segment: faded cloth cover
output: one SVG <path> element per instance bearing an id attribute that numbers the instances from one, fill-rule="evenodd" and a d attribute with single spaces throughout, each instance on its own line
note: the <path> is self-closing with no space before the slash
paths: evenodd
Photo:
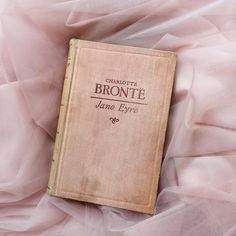
<path id="1" fill-rule="evenodd" d="M 52 195 L 132 210 L 147 213 L 154 213 L 156 200 L 157 190 L 168 116 L 176 62 L 175 54 L 170 52 L 134 47 L 71 39 L 69 53 L 61 103 L 60 113 L 48 187 L 48 193 Z"/>
<path id="2" fill-rule="evenodd" d="M 0 186 L 0 235 L 23 236 L 148 236 L 236 236 L 236 230 L 236 94 L 236 0 L 230 0 L 95 0 L 0 0 L 1 19 L 0 26 Z M 66 62 L 69 39 L 74 37 L 87 40 L 174 51 L 178 58 L 175 83 L 160 181 L 157 213 L 153 216 L 120 209 L 66 200 L 50 196 L 46 193 L 49 171 L 55 138 Z"/>

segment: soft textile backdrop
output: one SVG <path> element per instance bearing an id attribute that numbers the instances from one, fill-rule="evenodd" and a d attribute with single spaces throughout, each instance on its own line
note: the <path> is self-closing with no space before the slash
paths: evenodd
<path id="1" fill-rule="evenodd" d="M 151 236 L 190 236 L 236 236 L 236 0 L 230 0 L 95 0 L 1 0 L 0 52 L 0 235 L 79 236 L 134 236 L 138 235 Z M 157 214 L 152 216 L 99 206 L 54 198 L 47 195 L 46 191 L 50 162 L 53 148 L 68 46 L 68 41 L 71 37 L 106 42 L 175 51 L 179 56 L 166 145 L 165 158 L 162 169 L 160 193 L 157 202 Z"/>

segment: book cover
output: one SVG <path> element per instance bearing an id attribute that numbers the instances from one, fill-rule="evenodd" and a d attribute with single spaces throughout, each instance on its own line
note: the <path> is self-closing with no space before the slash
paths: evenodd
<path id="1" fill-rule="evenodd" d="M 131 210 L 151 214 L 155 212 L 156 198 L 166 130 L 176 62 L 176 57 L 175 53 L 150 49 L 125 46 L 71 39 L 65 78 L 55 144 L 48 187 L 48 191 L 50 195 Z"/>

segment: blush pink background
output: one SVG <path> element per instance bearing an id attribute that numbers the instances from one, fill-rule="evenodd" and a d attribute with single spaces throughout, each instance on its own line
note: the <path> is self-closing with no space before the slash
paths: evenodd
<path id="1" fill-rule="evenodd" d="M 134 236 L 138 235 L 189 236 L 236 236 L 236 77 L 236 0 L 155 0 L 151 1 L 135 0 L 85 0 L 49 0 L 45 1 L 27 0 L 2 0 L 0 6 L 1 17 L 0 32 L 0 206 L 0 235 L 19 236 L 44 235 L 61 236 L 87 235 L 104 236 Z M 157 202 L 157 214 L 152 216 L 122 210 L 65 200 L 48 196 L 46 190 L 58 116 L 60 99 L 66 61 L 68 40 L 72 37 L 105 42 L 175 51 L 178 55 L 178 63 L 170 116 L 165 155 L 161 176 L 160 191 Z"/>

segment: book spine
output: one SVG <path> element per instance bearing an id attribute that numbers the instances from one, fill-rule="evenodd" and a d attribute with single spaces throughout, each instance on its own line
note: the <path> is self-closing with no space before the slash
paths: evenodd
<path id="1" fill-rule="evenodd" d="M 65 124 L 65 121 L 68 104 L 69 97 L 71 84 L 72 80 L 75 61 L 76 54 L 77 50 L 78 39 L 71 39 L 69 45 L 69 49 L 67 63 L 64 82 L 62 95 L 61 99 L 60 110 L 57 128 L 56 134 L 55 143 L 52 160 L 51 163 L 51 167 L 48 185 L 47 190 L 48 194 L 52 195 L 56 195 L 57 175 L 59 165 L 62 142 Z"/>

